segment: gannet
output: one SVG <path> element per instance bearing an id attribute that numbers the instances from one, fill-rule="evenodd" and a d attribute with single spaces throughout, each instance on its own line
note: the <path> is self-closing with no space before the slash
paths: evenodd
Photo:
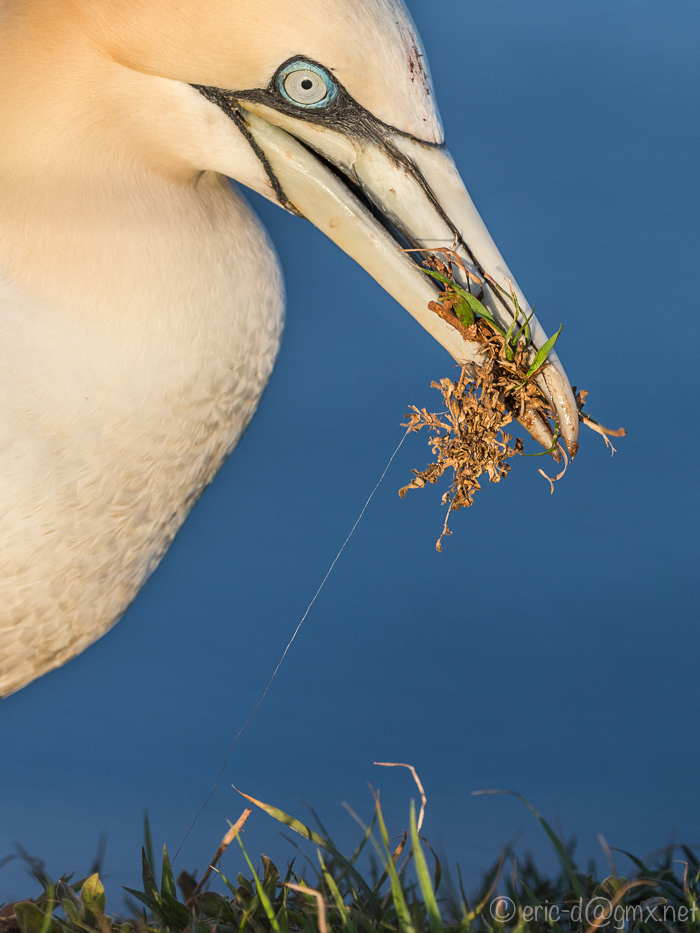
<path id="1" fill-rule="evenodd" d="M 484 275 L 505 288 L 510 279 L 527 314 L 530 308 L 481 220 L 447 151 L 424 51 L 410 16 L 400 0 L 1 0 L 0 25 L 0 696 L 7 695 L 84 650 L 118 620 L 163 555 L 194 502 L 238 441 L 258 403 L 275 361 L 283 324 L 283 289 L 276 258 L 262 227 L 230 178 L 313 223 L 367 270 L 459 362 L 474 362 L 479 350 L 427 307 L 437 290 L 405 249 L 455 246 L 469 271 L 481 280 L 485 302 L 502 322 L 510 322 L 510 307 Z M 567 447 L 574 453 L 578 426 L 576 406 L 563 368 L 553 353 L 541 379 L 556 407 Z M 529 430 L 546 445 L 551 439 L 543 424 L 529 423 Z M 534 342 L 541 347 L 547 336 L 535 321 Z"/>

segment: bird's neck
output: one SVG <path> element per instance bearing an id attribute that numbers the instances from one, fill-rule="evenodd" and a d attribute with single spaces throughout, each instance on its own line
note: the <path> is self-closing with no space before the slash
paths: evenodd
<path id="1" fill-rule="evenodd" d="M 162 119 L 176 100 L 175 113 L 182 109 L 180 98 L 192 90 L 173 82 L 140 73 L 117 63 L 92 42 L 66 3 L 14 2 L 3 7 L 0 23 L 0 156 L 4 168 L 29 175 L 53 165 L 54 182 L 70 182 L 67 166 L 80 169 L 81 185 L 98 175 L 102 186 L 106 175 L 146 172 L 179 184 L 192 184 L 202 169 L 200 153 L 196 149 L 196 127 L 191 127 L 192 120 Z"/>
<path id="2" fill-rule="evenodd" d="M 218 188 L 225 203 L 230 197 L 224 182 L 205 170 L 218 169 L 207 149 L 217 150 L 208 110 L 216 110 L 192 88 L 179 82 L 146 75 L 114 62 L 90 41 L 67 3 L 13 1 L 0 9 L 0 274 L 22 286 L 29 283 L 34 294 L 49 296 L 57 304 L 97 308 L 112 294 L 122 308 L 123 268 L 140 269 L 146 255 L 158 254 L 166 278 L 168 263 L 183 264 L 184 256 L 174 257 L 169 243 L 174 229 L 196 231 L 217 200 L 213 188 Z M 92 257 L 93 271 L 76 278 L 75 269 L 83 269 L 87 257 Z M 222 134 L 236 132 L 221 113 Z M 146 268 L 141 277 L 143 288 L 150 287 Z"/>

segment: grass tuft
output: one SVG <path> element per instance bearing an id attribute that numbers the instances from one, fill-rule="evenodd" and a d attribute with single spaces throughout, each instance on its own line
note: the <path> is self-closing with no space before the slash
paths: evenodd
<path id="1" fill-rule="evenodd" d="M 510 459 L 516 456 L 550 456 L 559 463 L 564 462 L 564 469 L 554 478 L 539 470 L 554 491 L 554 484 L 564 476 L 569 462 L 565 448 L 560 444 L 561 429 L 541 376 L 559 338 L 563 326 L 539 348 L 534 345 L 530 325 L 534 311 L 526 317 L 513 286 L 508 293 L 490 278 L 489 283 L 501 293 L 509 307 L 511 322 L 506 331 L 479 298 L 483 297 L 483 283 L 468 271 L 457 253 L 445 248 L 429 253 L 422 271 L 443 286 L 437 301 L 430 302 L 429 308 L 459 332 L 464 340 L 479 347 L 480 362 L 463 366 L 458 381 L 446 378 L 431 384 L 442 393 L 445 410 L 436 414 L 412 405 L 405 425 L 411 433 L 427 428 L 434 461 L 423 470 L 413 470 L 414 479 L 398 493 L 404 498 L 408 490 L 438 483 L 448 470 L 452 470 L 452 482 L 441 501 L 448 506 L 443 529 L 435 547 L 441 552 L 443 538 L 451 534 L 448 524 L 451 513 L 472 505 L 482 477 L 487 476 L 491 483 L 498 483 L 510 473 Z M 512 437 L 505 429 L 516 420 L 540 440 L 550 439 L 549 447 L 537 454 L 524 454 L 523 441 Z M 624 436 L 624 429 L 612 431 L 602 426 L 583 411 L 587 392 L 574 390 L 580 421 L 602 435 L 607 445 L 614 451 L 608 435 Z M 481 289 L 478 298 L 455 280 L 456 267 L 466 277 L 471 288 L 474 283 Z"/>
<path id="2" fill-rule="evenodd" d="M 272 933 L 498 933 L 700 933 L 700 861 L 691 847 L 668 847 L 649 863 L 601 843 L 611 873 L 600 879 L 592 866 L 583 871 L 575 862 L 572 844 L 563 841 L 530 802 L 516 794 L 537 820 L 556 852 L 560 867 L 557 875 L 543 876 L 530 857 L 520 861 L 508 850 L 485 875 L 479 889 L 467 898 L 457 867 L 458 886 L 446 875 L 423 836 L 411 802 L 408 830 L 400 834 L 399 846 L 393 848 L 379 798 L 375 792 L 373 816 L 352 856 L 344 858 L 324 831 L 319 833 L 277 808 L 243 794 L 251 804 L 316 847 L 318 862 L 309 861 L 308 877 L 289 865 L 284 876 L 264 854 L 256 871 L 239 835 L 249 809 L 227 834 L 201 882 L 184 870 L 175 881 L 168 853 L 164 847 L 158 885 L 151 844 L 142 848 L 142 889 L 128 892 L 144 909 L 127 920 L 108 915 L 105 891 L 98 872 L 75 882 L 67 875 L 52 883 L 42 869 L 33 873 L 43 888 L 39 896 L 0 909 L 0 932 L 8 933 Z M 248 871 L 232 882 L 215 866 L 232 840 L 237 839 Z M 384 872 L 371 880 L 362 874 L 357 863 L 368 845 L 374 847 Z M 623 856 L 630 864 L 629 877 L 618 873 L 613 852 Z M 208 889 L 212 879 L 219 876 L 228 892 L 224 895 Z"/>

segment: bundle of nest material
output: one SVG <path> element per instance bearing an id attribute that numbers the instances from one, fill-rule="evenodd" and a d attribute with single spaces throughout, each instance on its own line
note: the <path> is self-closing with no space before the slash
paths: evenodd
<path id="1" fill-rule="evenodd" d="M 554 483 L 563 477 L 569 464 L 566 450 L 559 442 L 561 431 L 550 401 L 536 380 L 556 343 L 562 328 L 535 353 L 528 319 L 522 314 L 514 289 L 509 294 L 499 289 L 513 304 L 513 322 L 506 332 L 483 304 L 455 281 L 454 266 L 458 265 L 468 278 L 473 278 L 453 251 L 442 250 L 444 261 L 433 254 L 424 263 L 424 271 L 444 285 L 438 300 L 428 307 L 461 332 L 464 339 L 480 345 L 483 363 L 464 366 L 457 381 L 445 378 L 431 385 L 441 391 L 446 410 L 435 414 L 413 406 L 406 427 L 414 433 L 428 427 L 434 460 L 424 471 L 413 470 L 414 480 L 400 491 L 402 499 L 408 490 L 437 483 L 448 470 L 452 470 L 452 484 L 441 500 L 448 508 L 443 529 L 436 546 L 441 551 L 443 538 L 452 533 L 447 524 L 452 512 L 472 505 L 475 492 L 481 489 L 480 479 L 485 473 L 492 484 L 499 482 L 511 471 L 510 459 L 525 452 L 523 442 L 504 430 L 515 420 L 525 424 L 534 418 L 543 419 L 550 425 L 553 442 L 548 450 L 526 456 L 550 456 L 559 463 L 564 462 L 563 470 L 553 477 L 540 470 L 554 492 Z M 624 436 L 624 428 L 614 431 L 604 428 L 582 410 L 587 392 L 574 389 L 581 421 L 602 435 L 613 451 L 607 435 Z"/>

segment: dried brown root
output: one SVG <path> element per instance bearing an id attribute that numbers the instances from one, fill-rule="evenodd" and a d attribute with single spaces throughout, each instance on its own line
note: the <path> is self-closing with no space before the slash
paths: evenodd
<path id="1" fill-rule="evenodd" d="M 555 483 L 561 480 L 566 473 L 569 465 L 569 459 L 567 455 L 566 450 L 561 448 L 565 466 L 562 471 L 555 477 L 551 477 L 541 469 L 538 470 L 539 474 L 545 478 L 550 483 L 551 489 L 551 493 L 553 496 L 555 489 Z"/>
<path id="2" fill-rule="evenodd" d="M 502 335 L 483 317 L 475 317 L 472 324 L 460 312 L 465 300 L 448 285 L 436 301 L 430 303 L 429 308 L 457 330 L 465 340 L 480 344 L 485 362 L 481 365 L 464 366 L 457 382 L 447 378 L 431 384 L 442 393 L 446 410 L 437 414 L 412 406 L 404 426 L 414 433 L 427 428 L 430 434 L 429 443 L 435 460 L 423 471 L 413 469 L 414 479 L 398 493 L 404 498 L 408 490 L 438 483 L 448 470 L 452 470 L 452 483 L 441 500 L 448 508 L 444 526 L 436 545 L 441 552 L 443 538 L 451 534 L 448 524 L 451 512 L 472 505 L 475 492 L 481 489 L 480 479 L 485 473 L 492 483 L 500 482 L 511 470 L 508 460 L 523 453 L 522 439 L 515 440 L 504 429 L 515 420 L 525 424 L 541 421 L 548 426 L 554 441 L 550 449 L 542 452 L 558 462 L 564 461 L 564 469 L 554 478 L 539 470 L 554 491 L 554 484 L 563 478 L 569 463 L 565 449 L 559 444 L 560 430 L 550 402 L 534 380 L 537 372 L 530 372 L 531 350 L 523 338 L 514 343 Z M 454 282 L 453 263 L 465 270 L 460 259 L 451 249 L 434 250 L 424 265 Z M 615 431 L 604 428 L 582 410 L 588 392 L 584 390 L 575 395 L 581 422 L 603 436 L 606 444 L 615 452 L 607 436 L 625 436 L 624 428 Z M 445 257 L 445 262 L 435 256 L 436 251 Z"/>
<path id="3" fill-rule="evenodd" d="M 432 435 L 429 441 L 435 461 L 422 471 L 414 470 L 415 478 L 399 492 L 403 498 L 409 489 L 437 483 L 449 468 L 453 471 L 451 488 L 443 497 L 443 503 L 449 505 L 448 514 L 460 508 L 472 506 L 474 493 L 481 488 L 480 479 L 486 473 L 491 483 L 500 482 L 510 471 L 509 459 L 522 451 L 522 441 L 514 439 L 503 429 L 514 420 L 503 387 L 499 382 L 495 361 L 490 359 L 472 375 L 467 367 L 463 368 L 458 383 L 446 378 L 432 385 L 441 391 L 447 409 L 445 413 L 437 414 L 413 407 L 406 427 L 415 432 L 427 427 Z M 436 548 L 441 551 L 442 538 L 450 533 L 446 522 Z"/>
<path id="4" fill-rule="evenodd" d="M 577 393 L 574 386 L 574 392 L 579 412 L 579 420 L 583 424 L 602 436 L 606 445 L 611 451 L 611 457 L 618 451 L 609 440 L 609 436 L 618 437 L 626 437 L 626 431 L 624 428 L 614 429 L 610 429 L 603 426 L 588 414 L 583 411 L 586 397 L 589 393 L 584 389 Z"/>

